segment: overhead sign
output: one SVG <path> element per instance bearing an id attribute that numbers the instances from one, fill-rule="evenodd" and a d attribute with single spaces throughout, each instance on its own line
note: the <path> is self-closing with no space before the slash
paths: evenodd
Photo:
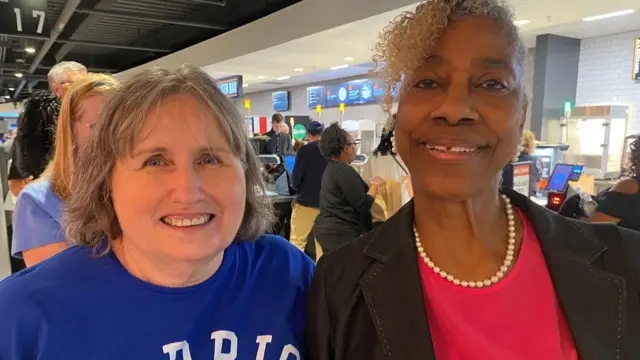
<path id="1" fill-rule="evenodd" d="M 298 124 L 293 127 L 293 132 L 292 130 L 294 140 L 298 140 L 301 141 L 305 139 L 307 134 L 306 127 L 302 124 Z"/>
<path id="2" fill-rule="evenodd" d="M 0 33 L 21 35 L 42 36 L 46 36 L 50 33 L 49 22 L 47 18 L 47 0 L 0 0 Z"/>
<path id="3" fill-rule="evenodd" d="M 234 99 L 238 98 L 242 96 L 242 91 L 243 79 L 241 75 L 236 75 L 238 76 L 234 76 L 216 80 L 216 83 L 219 89 L 229 98 Z"/>

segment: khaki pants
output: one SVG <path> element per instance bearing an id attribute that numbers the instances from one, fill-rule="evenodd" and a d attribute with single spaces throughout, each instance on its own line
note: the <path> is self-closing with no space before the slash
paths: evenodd
<path id="1" fill-rule="evenodd" d="M 299 204 L 294 204 L 292 209 L 290 242 L 304 252 L 307 241 L 307 239 L 312 230 L 315 220 L 319 213 L 319 210 L 314 208 L 303 206 Z M 315 246 L 316 252 L 316 261 L 321 257 L 322 251 L 316 240 Z"/>

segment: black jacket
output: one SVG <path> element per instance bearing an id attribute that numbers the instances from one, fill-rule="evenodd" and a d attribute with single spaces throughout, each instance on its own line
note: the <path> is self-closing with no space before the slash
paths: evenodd
<path id="1" fill-rule="evenodd" d="M 276 154 L 280 155 L 294 151 L 293 150 L 292 140 L 288 133 L 281 132 L 277 135 L 272 129 L 266 133 L 264 135 L 269 137 L 268 146 L 271 154 Z"/>
<path id="2" fill-rule="evenodd" d="M 291 181 L 293 188 L 297 191 L 296 202 L 303 206 L 315 208 L 319 208 L 319 197 L 322 178 L 328 161 L 321 151 L 318 142 L 314 141 L 303 146 L 299 149 L 296 155 L 296 165 L 293 172 Z"/>
<path id="3" fill-rule="evenodd" d="M 413 214 L 413 200 L 380 227 L 330 254 L 323 256 L 318 265 L 310 292 L 307 326 L 307 360 L 435 360 L 418 268 L 418 260 L 412 232 Z M 608 225 L 594 225 L 564 218 L 541 207 L 511 190 L 505 189 L 513 204 L 523 211 L 533 223 L 541 244 L 559 301 L 563 309 L 581 360 L 640 360 L 640 309 L 638 281 L 640 274 L 640 234 Z"/>

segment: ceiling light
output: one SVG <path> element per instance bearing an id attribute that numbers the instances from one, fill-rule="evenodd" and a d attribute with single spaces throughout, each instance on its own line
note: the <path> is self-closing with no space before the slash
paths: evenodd
<path id="1" fill-rule="evenodd" d="M 11 97 L 10 95 L 5 95 L 4 97 L 8 99 L 12 98 Z"/>
<path id="2" fill-rule="evenodd" d="M 8 88 L 9 91 L 13 91 L 16 90 L 12 87 Z"/>
<path id="3" fill-rule="evenodd" d="M 267 77 L 263 76 L 259 76 L 256 78 L 260 79 L 264 79 Z"/>
<path id="4" fill-rule="evenodd" d="M 352 61 L 355 59 L 352 57 L 346 57 L 345 56 L 344 61 Z"/>
<path id="5" fill-rule="evenodd" d="M 243 84 L 242 87 L 244 88 L 249 86 L 249 84 Z"/>
<path id="6" fill-rule="evenodd" d="M 14 74 L 15 76 L 19 78 L 23 77 L 23 74 L 18 72 Z"/>
<path id="7" fill-rule="evenodd" d="M 635 11 L 631 9 L 626 9 L 628 10 L 624 10 L 605 14 L 589 17 L 584 18 L 581 20 L 586 22 L 600 20 L 613 17 L 631 14 L 635 12 Z"/>
<path id="8" fill-rule="evenodd" d="M 31 54 L 35 53 L 36 49 L 35 51 L 35 48 L 31 47 L 26 47 L 25 50 L 27 53 Z"/>
<path id="9" fill-rule="evenodd" d="M 347 68 L 350 66 L 347 64 L 342 64 L 344 65 L 340 65 L 332 67 L 331 66 L 331 70 L 337 70 Z"/>
<path id="10" fill-rule="evenodd" d="M 515 22 L 514 20 L 514 24 L 519 26 L 520 25 L 525 25 L 530 23 L 530 21 L 528 20 L 516 20 Z"/>
<path id="11" fill-rule="evenodd" d="M 302 68 L 295 68 L 294 71 L 299 72 L 301 72 L 305 70 Z"/>
<path id="12" fill-rule="evenodd" d="M 277 80 L 286 80 L 292 78 L 289 76 L 282 76 L 284 77 L 279 77 L 275 79 Z"/>

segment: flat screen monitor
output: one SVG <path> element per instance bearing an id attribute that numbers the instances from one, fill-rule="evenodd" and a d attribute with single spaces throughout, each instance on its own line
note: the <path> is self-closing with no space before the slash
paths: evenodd
<path id="1" fill-rule="evenodd" d="M 236 99 L 242 96 L 242 90 L 243 80 L 242 76 L 234 76 L 216 80 L 216 84 L 221 91 L 229 98 Z"/>
<path id="2" fill-rule="evenodd" d="M 557 192 L 562 193 L 565 191 L 575 166 L 568 164 L 556 164 L 552 174 L 548 181 L 547 190 L 551 192 Z"/>
<path id="3" fill-rule="evenodd" d="M 287 171 L 291 174 L 293 174 L 294 169 L 296 160 L 296 155 L 294 154 L 284 154 L 283 157 L 284 163 Z"/>
<path id="4" fill-rule="evenodd" d="M 307 87 L 307 100 L 309 109 L 316 109 L 317 105 L 324 106 L 326 101 L 325 98 L 326 88 L 323 86 L 316 86 L 312 87 Z"/>
<path id="5" fill-rule="evenodd" d="M 272 93 L 273 110 L 276 112 L 282 112 L 290 110 L 290 91 L 278 91 Z"/>

